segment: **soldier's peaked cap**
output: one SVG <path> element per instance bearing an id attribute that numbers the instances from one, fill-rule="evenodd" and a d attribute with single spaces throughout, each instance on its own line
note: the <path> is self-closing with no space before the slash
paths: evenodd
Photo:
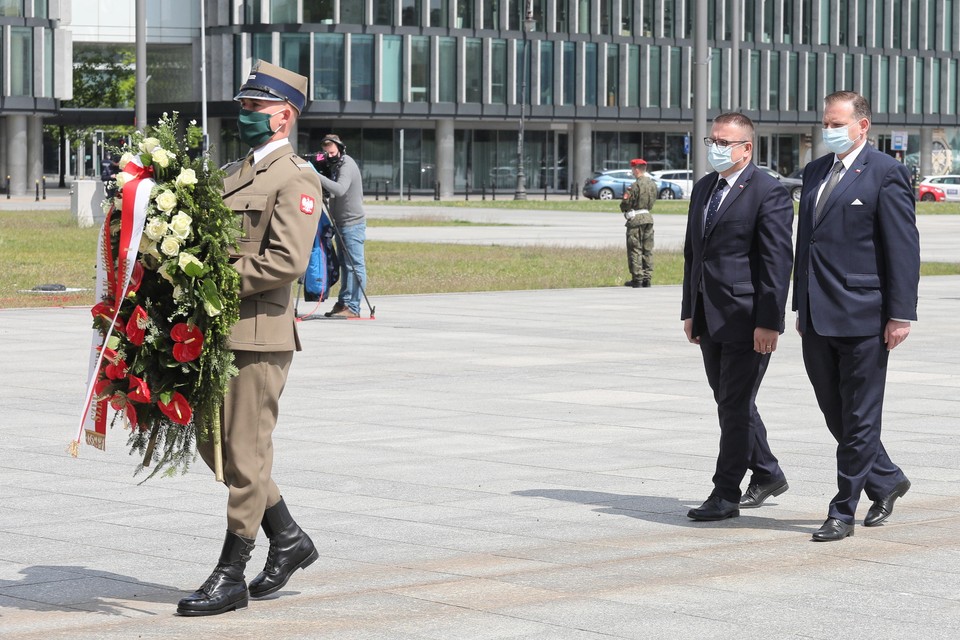
<path id="1" fill-rule="evenodd" d="M 257 61 L 252 68 L 248 77 L 233 100 L 244 98 L 273 101 L 285 101 L 289 103 L 300 113 L 305 105 L 308 86 L 308 79 L 304 76 L 264 61 Z"/>

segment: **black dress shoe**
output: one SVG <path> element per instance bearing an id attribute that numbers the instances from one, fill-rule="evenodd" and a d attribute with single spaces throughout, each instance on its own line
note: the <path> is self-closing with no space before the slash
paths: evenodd
<path id="1" fill-rule="evenodd" d="M 907 493 L 911 486 L 909 479 L 905 479 L 894 487 L 890 494 L 880 500 L 875 500 L 868 511 L 863 524 L 867 527 L 877 526 L 887 519 L 892 513 L 895 501 Z"/>
<path id="2" fill-rule="evenodd" d="M 771 496 L 779 496 L 788 490 L 789 486 L 786 479 L 783 479 L 763 484 L 757 484 L 751 483 L 740 501 L 740 508 L 755 508 L 761 506 L 766 499 Z"/>
<path id="3" fill-rule="evenodd" d="M 699 508 L 691 509 L 687 514 L 690 519 L 701 521 L 716 521 L 739 516 L 739 507 L 738 503 L 727 501 L 717 496 L 710 496 Z"/>
<path id="4" fill-rule="evenodd" d="M 838 541 L 850 536 L 854 536 L 854 525 L 846 523 L 836 518 L 827 518 L 821 528 L 812 535 L 812 541 Z"/>

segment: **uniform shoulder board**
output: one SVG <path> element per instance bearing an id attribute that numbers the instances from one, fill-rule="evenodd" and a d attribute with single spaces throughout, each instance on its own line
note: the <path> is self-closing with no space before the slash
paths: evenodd
<path id="1" fill-rule="evenodd" d="M 245 155 L 244 157 L 238 158 L 225 164 L 220 167 L 220 170 L 229 172 L 230 168 L 236 165 L 240 165 L 245 159 Z"/>

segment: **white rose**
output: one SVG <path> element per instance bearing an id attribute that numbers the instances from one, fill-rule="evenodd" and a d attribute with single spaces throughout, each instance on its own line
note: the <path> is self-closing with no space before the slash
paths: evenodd
<path id="1" fill-rule="evenodd" d="M 157 208 L 166 213 L 168 213 L 174 209 L 177 205 L 176 195 L 168 189 L 166 189 L 156 196 L 156 200 Z"/>
<path id="2" fill-rule="evenodd" d="M 197 184 L 197 179 L 195 170 L 191 169 L 182 169 L 175 181 L 176 186 L 189 186 Z"/>
<path id="3" fill-rule="evenodd" d="M 124 185 L 131 178 L 130 174 L 123 172 L 119 172 L 121 173 L 116 174 L 115 178 L 118 188 L 122 189 Z"/>
<path id="4" fill-rule="evenodd" d="M 119 168 L 122 170 L 127 164 L 133 160 L 134 156 L 131 152 L 125 152 L 121 157 L 118 163 Z"/>
<path id="5" fill-rule="evenodd" d="M 145 233 L 141 237 L 139 246 L 138 251 L 142 254 L 149 254 L 154 247 L 154 240 Z"/>
<path id="6" fill-rule="evenodd" d="M 168 235 L 164 237 L 160 245 L 160 249 L 162 253 L 168 256 L 177 256 L 180 250 L 180 242 L 176 237 Z"/>
<path id="7" fill-rule="evenodd" d="M 171 233 L 179 239 L 184 241 L 188 237 L 191 231 L 192 218 L 187 214 L 181 211 L 174 215 L 171 219 L 169 226 Z"/>
<path id="8" fill-rule="evenodd" d="M 158 139 L 153 137 L 146 138 L 138 145 L 141 152 L 146 153 L 152 154 L 154 150 L 158 148 L 160 143 Z"/>
<path id="9" fill-rule="evenodd" d="M 204 265 L 193 255 L 187 252 L 183 252 L 179 254 L 178 265 L 182 271 L 186 272 L 188 265 L 195 265 L 202 270 Z"/>
<path id="10" fill-rule="evenodd" d="M 153 217 L 148 219 L 144 232 L 152 241 L 157 242 L 161 240 L 166 233 L 168 226 L 167 222 L 159 217 Z"/>
<path id="11" fill-rule="evenodd" d="M 157 148 L 152 153 L 152 160 L 154 164 L 162 168 L 168 167 L 171 159 L 174 155 L 161 148 Z"/>

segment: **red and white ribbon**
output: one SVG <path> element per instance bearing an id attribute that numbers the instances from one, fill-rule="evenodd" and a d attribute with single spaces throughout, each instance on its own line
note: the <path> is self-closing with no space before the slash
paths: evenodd
<path id="1" fill-rule="evenodd" d="M 114 308 L 112 320 L 105 335 L 97 329 L 93 330 L 88 370 L 88 384 L 78 432 L 71 449 L 76 456 L 81 437 L 86 430 L 86 443 L 103 450 L 105 446 L 105 440 L 108 405 L 106 400 L 94 401 L 94 391 L 103 361 L 105 347 L 113 333 L 122 304 L 127 294 L 145 223 L 151 191 L 156 183 L 152 178 L 153 172 L 152 167 L 143 167 L 138 157 L 125 164 L 123 173 L 127 174 L 121 193 L 121 209 L 120 242 L 117 256 L 112 255 L 110 225 L 116 213 L 112 202 L 101 229 L 97 258 L 96 300 L 112 299 Z"/>

